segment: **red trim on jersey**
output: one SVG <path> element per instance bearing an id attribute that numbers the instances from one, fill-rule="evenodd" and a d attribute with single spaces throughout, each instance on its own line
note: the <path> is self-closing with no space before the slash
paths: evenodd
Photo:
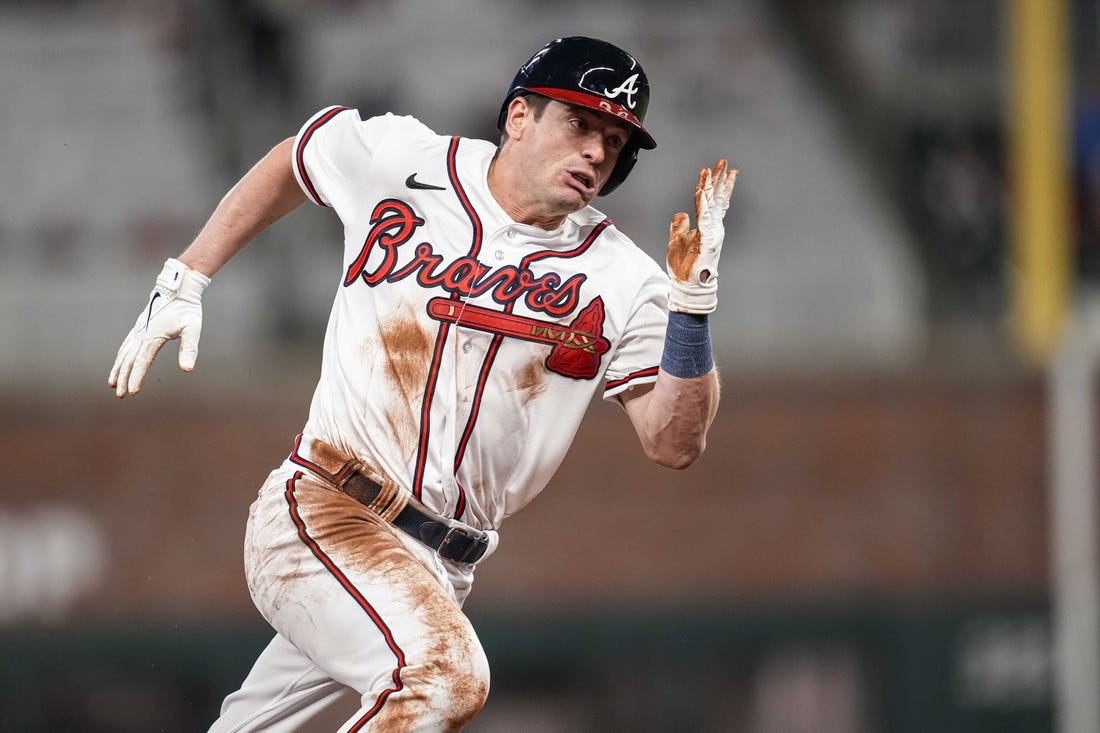
<path id="1" fill-rule="evenodd" d="M 421 428 L 418 444 L 416 468 L 414 475 L 412 492 L 417 499 L 421 499 L 424 474 L 427 461 L 430 426 L 431 403 L 433 399 L 441 360 L 450 327 L 450 323 L 443 323 L 440 328 L 433 351 L 432 360 L 421 408 Z"/>
<path id="2" fill-rule="evenodd" d="M 412 491 L 417 498 L 421 498 L 424 474 L 427 462 L 430 427 L 430 406 L 434 396 L 441 358 L 451 324 L 443 323 L 438 334 L 422 404 L 421 427 Z M 457 153 L 461 140 L 460 136 L 453 136 L 449 145 L 446 160 L 448 177 L 457 196 L 471 223 L 472 229 L 469 257 L 476 257 L 480 250 L 483 238 L 483 225 L 479 215 L 473 206 L 459 179 L 457 168 Z M 465 509 L 466 503 L 465 491 L 455 478 L 459 494 L 456 502 L 455 517 L 461 516 Z M 459 294 L 455 291 L 451 296 L 451 300 L 460 300 Z"/>
<path id="3" fill-rule="evenodd" d="M 454 136 L 448 150 L 447 162 L 448 176 L 473 228 L 469 257 L 475 257 L 479 253 L 483 237 L 483 227 L 480 217 L 470 201 L 459 179 L 457 169 L 457 152 L 461 138 Z M 452 298 L 458 298 L 454 294 Z"/>
<path id="4" fill-rule="evenodd" d="M 612 224 L 611 218 L 606 218 L 594 226 L 589 234 L 578 246 L 571 250 L 562 251 L 549 249 L 540 251 L 527 256 L 521 263 L 521 268 L 528 268 L 532 262 L 549 258 L 559 258 L 564 259 L 576 257 L 584 253 L 595 241 L 602 232 Z"/>
<path id="5" fill-rule="evenodd" d="M 457 481 L 457 475 L 478 416 L 488 375 L 504 337 L 498 334 L 493 339 L 488 350 L 480 372 L 472 402 L 471 411 L 457 449 L 454 466 L 454 473 Z M 562 251 L 554 250 L 542 250 L 527 256 L 521 261 L 521 268 L 529 268 L 530 264 L 538 260 L 550 258 L 572 258 L 584 253 L 595 241 L 604 230 L 612 224 L 611 218 L 606 218 L 597 224 L 585 239 L 576 247 L 571 250 Z M 515 301 L 511 301 L 505 307 L 504 312 L 511 314 Z M 456 510 L 455 519 L 462 519 L 462 511 Z"/>
<path id="6" fill-rule="evenodd" d="M 487 351 L 477 382 L 471 406 L 471 412 L 461 438 L 456 454 L 454 468 L 456 475 L 467 446 L 472 433 L 473 427 L 479 412 L 484 390 L 492 364 L 503 340 L 503 336 L 495 335 Z"/>
<path id="7" fill-rule="evenodd" d="M 289 457 L 290 461 L 309 470 L 314 473 L 328 480 L 337 486 L 342 485 L 348 474 L 352 472 L 356 467 L 355 461 L 349 458 L 346 464 L 342 467 L 338 473 L 334 474 L 300 455 L 299 450 L 303 436 L 300 432 L 296 437 L 292 451 Z"/>
<path id="8" fill-rule="evenodd" d="M 397 663 L 392 675 L 394 685 L 380 693 L 374 705 L 350 730 L 357 731 L 379 711 L 390 694 L 404 689 L 400 671 L 407 666 L 404 652 L 397 643 L 392 632 L 375 609 L 310 534 L 300 513 L 299 506 L 295 493 L 295 485 L 305 474 L 298 470 L 287 482 L 284 495 L 288 504 L 290 515 L 300 539 L 364 611 L 383 636 L 390 651 L 395 655 Z"/>
<path id="9" fill-rule="evenodd" d="M 304 148 L 316 130 L 328 122 L 338 114 L 349 109 L 348 107 L 336 107 L 323 114 L 316 120 L 301 134 L 295 150 L 295 163 L 301 180 L 305 185 L 310 196 L 317 205 L 328 207 L 322 200 L 315 187 L 309 178 L 304 161 Z"/>
<path id="10" fill-rule="evenodd" d="M 605 386 L 605 392 L 616 388 L 638 379 L 657 375 L 660 367 L 656 366 L 634 372 L 623 378 L 608 381 Z"/>

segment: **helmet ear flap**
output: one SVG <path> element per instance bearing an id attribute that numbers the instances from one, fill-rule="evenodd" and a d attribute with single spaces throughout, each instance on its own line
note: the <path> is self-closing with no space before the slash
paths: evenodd
<path id="1" fill-rule="evenodd" d="M 599 196 L 605 196 L 613 192 L 626 178 L 636 164 L 639 152 L 639 145 L 635 143 L 629 145 L 622 150 L 614 168 L 606 183 L 602 186 L 599 192 Z"/>

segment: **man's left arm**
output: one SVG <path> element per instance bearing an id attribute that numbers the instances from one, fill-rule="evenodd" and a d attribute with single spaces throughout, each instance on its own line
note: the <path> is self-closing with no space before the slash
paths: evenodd
<path id="1" fill-rule="evenodd" d="M 658 464 L 676 469 L 684 469 L 693 464 L 703 453 L 708 429 L 716 413 L 719 401 L 719 383 L 715 369 L 703 376 L 689 379 L 674 377 L 661 369 L 654 385 L 647 389 L 639 388 L 621 394 L 621 401 L 636 430 L 647 456 Z"/>
<path id="2" fill-rule="evenodd" d="M 688 214 L 681 212 L 673 216 L 666 260 L 670 280 L 669 317 L 660 370 L 652 388 L 633 390 L 622 395 L 622 402 L 637 433 L 647 456 L 659 464 L 678 469 L 687 468 L 700 457 L 705 447 L 706 435 L 716 413 L 719 400 L 719 382 L 713 359 L 708 317 L 717 307 L 717 267 L 724 237 L 723 220 L 737 176 L 737 170 L 727 170 L 727 160 L 719 160 L 714 168 L 701 170 L 695 193 L 697 228 L 691 230 Z"/>

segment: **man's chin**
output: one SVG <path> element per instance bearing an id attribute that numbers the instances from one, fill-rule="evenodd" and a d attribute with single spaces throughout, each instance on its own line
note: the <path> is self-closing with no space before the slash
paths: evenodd
<path id="1" fill-rule="evenodd" d="M 577 208 L 582 208 L 590 203 L 597 193 L 597 189 L 585 186 L 571 176 L 567 175 L 562 185 L 572 198 L 579 202 Z"/>
<path id="2" fill-rule="evenodd" d="M 566 187 L 557 200 L 562 209 L 567 211 L 567 213 L 573 213 L 584 208 L 589 204 L 591 197 L 587 197 L 584 193 L 573 187 Z"/>
<path id="3" fill-rule="evenodd" d="M 578 204 L 577 209 L 583 208 L 591 203 L 591 201 L 595 198 L 596 192 L 595 190 L 588 190 L 582 191 L 575 188 L 572 190 Z"/>

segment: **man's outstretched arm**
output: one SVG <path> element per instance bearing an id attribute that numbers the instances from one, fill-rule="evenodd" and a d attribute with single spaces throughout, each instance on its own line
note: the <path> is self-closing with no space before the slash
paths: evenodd
<path id="1" fill-rule="evenodd" d="M 202 320 L 201 295 L 213 275 L 227 262 L 266 228 L 301 204 L 306 199 L 293 174 L 291 155 L 293 137 L 278 144 L 253 167 L 223 198 L 195 240 L 179 257 L 167 260 L 134 326 L 121 345 L 108 378 L 108 384 L 120 398 L 138 393 L 148 370 L 160 349 L 171 339 L 180 338 L 179 367 L 190 372 L 195 365 Z"/>
<path id="2" fill-rule="evenodd" d="M 737 174 L 735 170 L 727 170 L 727 162 L 721 159 L 714 168 L 701 170 L 695 193 L 697 228 L 691 230 L 687 213 L 677 213 L 672 220 L 666 263 L 670 277 L 669 318 L 660 371 L 653 387 L 624 393 L 621 399 L 648 457 L 662 465 L 679 469 L 688 467 L 698 459 L 705 448 L 707 432 L 716 414 L 720 392 L 718 376 L 714 366 L 708 319 L 717 306 L 717 267 L 724 237 L 723 218 L 728 207 Z"/>
<path id="3" fill-rule="evenodd" d="M 291 165 L 291 154 L 294 138 L 288 138 L 277 145 L 256 164 L 223 198 L 208 221 L 191 245 L 177 258 L 189 267 L 210 277 L 266 228 L 304 202 L 306 196 L 295 179 Z"/>

